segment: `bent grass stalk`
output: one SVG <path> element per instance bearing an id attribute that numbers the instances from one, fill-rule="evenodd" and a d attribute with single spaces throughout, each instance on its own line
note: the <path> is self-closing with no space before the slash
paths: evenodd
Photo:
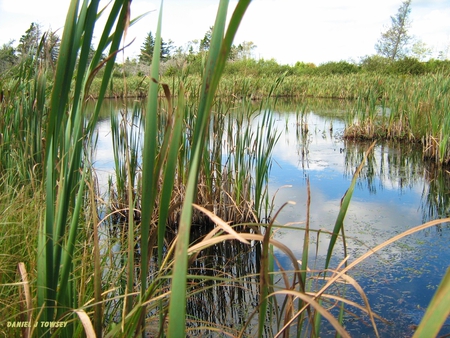
<path id="1" fill-rule="evenodd" d="M 440 330 L 450 314 L 450 268 L 448 268 L 446 273 L 443 278 L 421 321 L 416 331 L 413 336 L 413 338 L 418 338 L 434 336 L 434 337 L 438 336 Z"/>
<path id="2" fill-rule="evenodd" d="M 302 269 L 291 250 L 271 237 L 273 222 L 264 234 L 239 233 L 206 208 L 196 205 L 198 174 L 207 145 L 207 127 L 211 117 L 212 103 L 233 37 L 250 1 L 240 1 L 231 20 L 225 35 L 225 20 L 228 2 L 221 1 L 216 22 L 210 54 L 206 63 L 204 83 L 200 93 L 199 120 L 195 122 L 192 142 L 193 150 L 191 156 L 185 156 L 189 169 L 185 196 L 177 240 L 169 248 L 166 258 L 161 253 L 174 178 L 179 170 L 178 153 L 186 103 L 181 94 L 174 115 L 167 121 L 162 144 L 158 145 L 157 114 L 157 96 L 161 82 L 158 77 L 161 17 L 160 13 L 151 85 L 146 122 L 143 170 L 143 211 L 147 210 L 141 225 L 141 289 L 139 293 L 134 291 L 130 284 L 134 271 L 129 269 L 134 260 L 128 256 L 128 288 L 115 298 L 129 300 L 137 296 L 132 308 L 127 302 L 122 325 L 110 326 L 107 336 L 136 335 L 145 330 L 145 309 L 159 312 L 160 335 L 165 331 L 164 316 L 167 310 L 166 300 L 170 298 L 167 333 L 171 337 L 184 336 L 186 332 L 186 307 L 187 279 L 206 278 L 187 274 L 188 261 L 205 249 L 225 241 L 237 240 L 246 244 L 255 240 L 263 245 L 263 262 L 259 319 L 259 336 L 263 335 L 267 309 L 278 294 L 286 296 L 283 306 L 285 318 L 278 314 L 277 319 L 283 326 L 276 335 L 281 335 L 306 310 L 313 309 L 329 320 L 341 336 L 348 336 L 341 324 L 320 304 L 328 299 L 355 306 L 368 313 L 372 320 L 375 316 L 367 303 L 367 299 L 357 283 L 345 273 L 374 253 L 398 239 L 450 219 L 433 221 L 408 231 L 378 246 L 343 268 L 344 262 L 335 270 L 326 269 L 325 285 L 317 292 L 306 290 L 304 283 L 307 278 L 307 256 L 303 256 Z M 112 49 L 105 68 L 110 69 L 129 15 L 127 2 L 115 2 L 108 23 L 120 19 L 112 40 L 107 39 L 112 33 L 106 29 L 102 37 L 103 43 L 87 73 L 86 54 L 96 15 L 98 2 L 83 3 L 79 12 L 77 1 L 71 1 L 62 48 L 63 55 L 58 63 L 55 86 L 52 97 L 46 141 L 46 185 L 47 193 L 45 222 L 40 228 L 38 252 L 38 267 L 36 320 L 73 320 L 66 329 L 56 332 L 61 336 L 71 337 L 83 330 L 89 336 L 102 336 L 102 322 L 105 318 L 101 308 L 105 302 L 101 287 L 103 272 L 100 267 L 98 239 L 94 243 L 96 253 L 94 275 L 94 303 L 82 303 L 83 297 L 77 297 L 78 281 L 82 284 L 87 280 L 80 278 L 74 264 L 79 228 L 89 171 L 83 160 L 83 141 L 88 139 L 94 125 L 101 101 L 96 108 L 96 112 L 86 128 L 83 118 L 84 101 L 92 75 L 97 69 L 102 51 L 112 42 Z M 447 302 L 450 292 L 447 285 L 448 272 L 417 332 L 437 332 L 448 314 Z M 192 207 L 208 216 L 217 226 L 200 242 L 189 246 L 189 237 L 192 218 Z M 298 281 L 304 281 L 298 290 L 289 285 L 288 272 L 281 269 L 279 273 L 286 284 L 281 290 L 274 283 L 273 253 L 272 246 L 277 248 L 287 256 L 294 266 L 292 286 Z M 366 306 L 362 307 L 353 302 L 325 292 L 333 283 L 347 282 L 358 291 Z M 326 263 L 328 267 L 337 237 L 341 231 L 344 216 L 350 200 L 356 174 L 343 200 L 340 212 L 332 234 Z M 148 267 L 154 235 L 150 227 L 157 224 L 159 271 L 148 281 Z M 129 216 L 133 210 L 131 176 L 127 185 Z M 69 98 L 71 77 L 75 78 L 75 96 L 72 107 Z M 260 145 L 260 157 L 268 156 L 271 150 Z M 105 91 L 112 72 L 106 71 L 103 81 Z M 127 175 L 131 174 L 131 160 L 128 156 L 125 161 Z M 292 305 L 295 299 L 302 299 L 295 313 Z M 217 162 L 222 152 L 213 149 L 213 157 Z M 171 279 L 171 292 L 164 288 L 167 279 Z M 251 138 L 250 134 L 244 134 L 242 144 L 246 144 Z M 37 335 L 49 336 L 52 332 L 40 330 Z M 249 325 L 254 315 L 250 315 L 244 326 Z M 162 186 L 158 187 L 160 176 L 165 178 Z M 91 307 L 95 309 L 92 317 L 87 316 Z M 155 209 L 160 217 L 157 222 L 154 218 Z M 45 85 L 41 78 L 39 94 Z M 83 44 L 80 49 L 80 36 L 84 36 Z M 166 90 L 166 97 L 171 103 L 171 96 Z M 237 335 L 244 336 L 245 327 Z M 169 103 L 169 115 L 174 112 Z M 80 55 L 76 72 L 78 50 Z M 132 239 L 133 230 L 132 226 L 129 235 Z M 135 242 L 129 241 L 129 248 Z M 258 191 L 264 193 L 260 185 Z M 90 195 L 93 204 L 96 200 Z M 93 224 L 97 226 L 94 215 Z"/>
<path id="3" fill-rule="evenodd" d="M 228 5 L 228 1 L 223 0 L 220 2 L 212 37 L 202 88 L 198 116 L 198 122 L 195 127 L 193 142 L 193 155 L 189 171 L 188 183 L 185 196 L 185 201 L 183 205 L 179 228 L 179 235 L 177 241 L 175 250 L 174 263 L 169 310 L 169 315 L 168 336 L 173 337 L 182 337 L 185 333 L 186 275 L 188 256 L 187 257 L 191 221 L 192 215 L 192 204 L 195 198 L 198 178 L 198 169 L 201 162 L 201 157 L 206 125 L 209 119 L 211 106 L 225 63 L 228 54 L 235 34 L 242 18 L 250 2 L 250 1 L 239 1 L 230 21 L 226 35 L 224 36 L 225 21 Z"/>

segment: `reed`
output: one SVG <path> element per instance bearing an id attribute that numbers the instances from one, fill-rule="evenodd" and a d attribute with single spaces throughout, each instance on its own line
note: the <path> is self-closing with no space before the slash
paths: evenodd
<path id="1" fill-rule="evenodd" d="M 2 265 L 1 289 L 7 300 L 6 321 L 18 315 L 31 316 L 33 324 L 44 321 L 68 321 L 67 327 L 49 330 L 39 326 L 27 334 L 41 337 L 118 336 L 155 335 L 181 337 L 191 333 L 217 333 L 218 323 L 209 318 L 198 320 L 196 309 L 188 306 L 207 297 L 210 305 L 214 304 L 210 290 L 225 290 L 230 296 L 220 299 L 221 305 L 232 299 L 247 299 L 246 289 L 253 298 L 237 329 L 222 323 L 220 329 L 237 335 L 276 336 L 293 333 L 318 336 L 323 328 L 321 318 L 325 318 L 339 335 L 347 337 L 341 314 L 336 315 L 324 305 L 339 303 L 341 312 L 352 306 L 369 315 L 376 334 L 375 316 L 360 286 L 347 273 L 378 250 L 405 236 L 448 220 L 444 219 L 430 222 L 399 235 L 371 250 L 351 263 L 344 261 L 331 269 L 334 246 L 340 240 L 345 241 L 343 222 L 360 169 L 355 174 L 349 190 L 345 195 L 332 233 L 326 263 L 323 269 L 311 270 L 308 254 L 311 230 L 307 223 L 304 229 L 276 224 L 277 212 L 272 215 L 266 187 L 272 151 L 278 134 L 273 128 L 270 101 L 263 101 L 255 111 L 250 101 L 253 81 L 270 96 L 290 88 L 283 86 L 292 79 L 281 77 L 275 84 L 265 80 L 249 79 L 232 87 L 219 86 L 233 38 L 250 1 L 239 1 L 227 26 L 228 1 L 221 0 L 201 83 L 183 76 L 172 82 L 172 89 L 159 77 L 162 10 L 159 17 L 146 106 L 123 107 L 121 115 L 112 115 L 112 135 L 114 147 L 116 177 L 110 188 L 110 212 L 104 212 L 92 168 L 90 153 L 85 145 L 95 145 L 95 129 L 102 103 L 112 79 L 114 59 L 129 23 L 129 1 L 113 2 L 96 53 L 88 65 L 88 58 L 96 19 L 101 12 L 98 1 L 74 1 L 70 4 L 50 98 L 44 94 L 49 90 L 45 69 L 37 67 L 25 68 L 12 93 L 18 96 L 29 89 L 32 96 L 15 101 L 13 96 L 2 100 L 1 143 L 1 188 L 14 191 L 9 195 L 1 194 L 2 222 L 25 223 L 38 231 L 35 235 L 24 228 L 16 227 L 2 238 L 4 244 L 15 248 L 30 236 L 37 242 L 37 251 L 8 255 L 10 261 Z M 302 262 L 298 262 L 292 250 L 276 240 L 274 236 L 278 228 L 304 230 Z M 440 299 L 447 301 L 449 291 L 444 282 L 430 308 L 435 322 L 428 320 L 418 329 L 437 331 L 448 313 Z M 361 97 L 372 101 L 364 116 L 376 120 L 377 101 L 385 84 L 377 82 L 377 89 L 360 88 Z M 15 304 L 11 300 L 11 281 L 22 281 L 20 286 L 27 286 L 30 279 L 34 281 L 31 293 L 25 290 L 25 301 Z M 91 114 L 87 114 L 87 101 L 95 75 L 104 66 L 98 91 L 99 97 Z M 12 214 L 7 205 L 22 200 L 39 221 L 38 227 L 28 218 Z M 332 289 L 340 284 L 349 285 L 357 291 L 363 306 L 337 295 Z M 228 111 L 220 97 L 221 90 L 239 100 L 240 112 Z M 13 276 L 13 264 L 18 260 L 28 260 L 30 275 L 26 275 L 23 264 L 19 264 L 19 275 Z M 292 264 L 292 270 L 286 271 L 277 263 L 276 250 Z M 195 217 L 209 223 L 206 233 L 196 234 Z M 123 221 L 121 231 L 111 235 L 104 228 Z M 335 93 L 335 88 L 325 87 L 323 94 L 345 96 L 348 89 Z M 404 117 L 407 113 L 402 101 L 390 98 Z M 398 121 L 394 118 L 389 132 L 396 132 Z M 243 267 L 242 260 L 249 256 L 252 263 Z M 23 158 L 15 163 L 4 154 Z M 176 232 L 167 226 L 171 222 L 176 225 Z M 143 136 L 142 154 L 138 149 Z M 104 51 L 110 56 L 101 61 Z M 187 98 L 196 98 L 196 103 L 190 103 Z"/>
<path id="2" fill-rule="evenodd" d="M 37 321 L 68 320 L 69 324 L 58 334 L 62 336 L 72 336 L 78 329 L 78 322 L 73 322 L 75 314 L 72 310 L 78 308 L 80 304 L 75 296 L 77 281 L 73 255 L 79 239 L 78 229 L 88 171 L 88 167 L 83 166 L 84 142 L 89 142 L 92 129 L 95 125 L 104 90 L 109 82 L 116 52 L 119 48 L 123 33 L 129 22 L 128 2 L 115 2 L 112 7 L 96 52 L 90 64 L 87 64 L 99 7 L 99 1 L 81 2 L 73 0 L 70 4 L 63 33 L 46 123 L 45 174 L 46 212 L 44 221 L 40 226 L 38 244 L 37 308 L 41 311 Z M 87 124 L 84 120 L 85 101 L 91 79 L 102 65 L 106 67 L 96 111 Z M 94 246 L 94 262 L 95 268 L 94 279 L 95 301 L 100 302 L 100 282 L 101 278 L 98 261 L 98 246 Z M 93 323 L 97 334 L 101 336 L 101 307 L 95 306 Z M 36 333 L 40 336 L 51 336 L 51 331 L 38 325 Z M 101 61 L 101 54 L 109 49 L 107 60 Z M 96 228 L 94 224 L 94 240 L 96 236 Z"/>
<path id="3" fill-rule="evenodd" d="M 206 206 L 222 219 L 234 223 L 257 222 L 267 216 L 269 204 L 266 190 L 271 163 L 271 150 L 278 136 L 277 131 L 271 129 L 271 109 L 269 105 L 274 103 L 260 104 L 259 108 L 254 108 L 250 101 L 244 100 L 234 112 L 229 111 L 230 104 L 219 100 L 214 104 L 204 149 L 204 159 L 201 164 L 197 194 L 197 203 Z M 110 211 L 119 217 L 126 217 L 128 198 L 126 179 L 131 180 L 136 212 L 135 219 L 140 220 L 142 199 L 141 181 L 137 182 L 136 178 L 142 177 L 142 170 L 137 160 L 142 152 L 139 136 L 144 120 L 135 116 L 144 117 L 143 109 L 135 107 L 134 112 L 126 113 L 121 111 L 118 116 L 114 110 L 111 116 L 112 140 L 115 163 L 115 179 L 111 181 L 109 192 Z M 177 153 L 172 200 L 169 206 L 173 209 L 167 224 L 173 229 L 177 227 L 180 208 L 186 188 L 185 170 L 190 164 L 192 141 L 191 133 L 187 132 L 181 135 L 182 150 Z M 184 107 L 183 125 L 188 129 L 196 120 L 197 104 Z M 163 100 L 159 102 L 158 130 L 163 130 L 167 122 L 170 118 L 167 105 Z M 200 225 L 211 221 L 197 211 L 193 216 L 194 223 Z M 156 148 L 160 151 L 162 144 L 159 140 Z M 166 180 L 162 179 L 157 184 L 161 185 Z M 127 155 L 130 159 L 129 166 L 126 161 Z M 134 116 L 132 121 L 125 116 Z"/>
<path id="4" fill-rule="evenodd" d="M 20 67 L 19 76 L 7 84 L 0 85 L 0 90 L 6 92 L 0 104 L 2 118 L 0 124 L 1 135 L 0 140 L 0 168 L 4 181 L 11 189 L 25 182 L 36 186 L 42 178 L 45 141 L 43 132 L 44 128 L 43 123 L 46 110 L 46 92 L 47 72 L 41 65 L 25 61 Z M 32 71 L 26 71 L 27 67 L 32 67 Z"/>
<path id="5" fill-rule="evenodd" d="M 448 75 L 438 72 L 433 74 L 415 75 L 397 75 L 366 73 L 323 75 L 300 75 L 290 74 L 285 76 L 283 81 L 278 87 L 276 96 L 302 98 L 306 97 L 348 99 L 355 99 L 355 104 L 350 113 L 352 120 L 346 132 L 346 137 L 352 138 L 409 140 L 423 144 L 424 156 L 434 160 L 438 163 L 448 163 L 448 142 L 446 137 L 447 119 L 444 112 L 448 111 L 448 100 L 445 95 L 448 87 Z M 271 88 L 276 77 L 262 74 L 257 76 L 244 76 L 233 74 L 225 74 L 217 90 L 217 96 L 226 97 L 259 99 L 272 95 Z M 132 96 L 141 96 L 142 87 L 146 87 L 149 81 L 143 78 L 130 77 L 131 88 L 130 92 Z M 190 74 L 189 78 L 191 90 L 185 92 L 189 97 L 198 98 L 201 79 L 198 74 Z M 117 83 L 117 91 L 108 95 L 116 97 L 123 96 L 123 91 Z M 174 82 L 175 86 L 179 82 L 178 78 L 163 77 L 164 82 Z"/>
<path id="6" fill-rule="evenodd" d="M 7 321 L 21 320 L 26 321 L 34 317 L 32 300 L 33 296 L 29 294 L 30 300 L 26 299 L 24 287 L 32 288 L 33 283 L 36 279 L 35 267 L 36 263 L 35 246 L 24 244 L 36 242 L 37 235 L 36 220 L 42 220 L 44 215 L 42 209 L 43 199 L 42 186 L 35 188 L 30 185 L 24 185 L 13 192 L 4 190 L 5 186 L 1 184 L 0 205 L 1 214 L 0 221 L 0 248 L 1 252 L 0 261 L 1 265 L 0 272 L 0 295 L 1 299 L 0 320 L 1 332 L 10 336 L 26 335 L 26 333 L 17 329 L 12 333 L 6 329 Z M 26 285 L 18 270 L 19 262 L 28 273 L 27 278 L 28 284 Z"/>
<path id="7" fill-rule="evenodd" d="M 448 78 L 440 74 L 430 76 L 412 77 L 405 77 L 400 81 L 392 82 L 386 86 L 385 92 L 381 98 L 371 92 L 365 97 L 359 97 L 353 110 L 349 124 L 345 133 L 345 137 L 363 139 L 384 139 L 405 140 L 422 144 L 424 157 L 441 164 L 449 163 L 447 134 L 448 124 L 448 100 L 444 94 L 449 86 Z"/>

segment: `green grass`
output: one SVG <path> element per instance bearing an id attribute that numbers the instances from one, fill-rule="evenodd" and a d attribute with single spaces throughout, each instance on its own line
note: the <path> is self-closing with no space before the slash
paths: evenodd
<path id="1" fill-rule="evenodd" d="M 276 96 L 283 97 L 303 98 L 307 97 L 322 98 L 347 99 L 354 100 L 354 104 L 349 110 L 349 122 L 346 132 L 346 138 L 371 139 L 391 139 L 417 142 L 423 144 L 424 156 L 438 163 L 447 164 L 450 160 L 447 133 L 449 126 L 447 91 L 450 87 L 447 74 L 439 73 L 416 75 L 395 75 L 368 73 L 324 75 L 287 75 L 277 88 Z M 217 90 L 217 95 L 226 98 L 244 98 L 261 99 L 272 94 L 271 90 L 276 77 L 267 75 L 259 76 L 246 76 L 231 74 L 225 74 Z M 148 78 L 131 76 L 127 80 L 128 93 L 132 96 L 141 97 L 143 88 L 147 88 L 150 82 Z M 193 74 L 188 77 L 190 90 L 185 91 L 186 98 L 198 98 L 202 78 L 197 74 Z M 116 79 L 113 89 L 106 94 L 112 97 L 124 97 L 124 86 Z M 179 84 L 179 77 L 164 77 L 162 82 L 173 83 L 175 87 Z M 93 86 L 91 95 L 95 96 L 98 90 Z M 239 74 L 246 73 L 244 68 Z"/>
<path id="2" fill-rule="evenodd" d="M 73 1 L 69 8 L 52 87 L 47 81 L 49 75 L 44 65 L 31 59 L 22 65 L 22 73 L 10 86 L 10 94 L 1 103 L 1 131 L 0 195 L 2 243 L 0 286 L 2 303 L 1 330 L 10 337 L 19 332 L 4 325 L 9 321 L 30 317 L 32 322 L 64 321 L 69 324 L 64 328 L 49 330 L 39 326 L 23 334 L 40 337 L 135 336 L 149 334 L 181 338 L 190 333 L 217 332 L 217 323 L 192 316 L 187 307 L 213 289 L 242 294 L 236 299 L 243 299 L 247 288 L 255 296 L 237 329 L 224 322 L 220 329 L 236 336 L 271 336 L 294 333 L 318 336 L 323 328 L 321 318 L 325 318 L 342 338 L 347 336 L 340 314 L 336 317 L 324 306 L 337 301 L 342 311 L 353 306 L 369 315 L 376 334 L 375 315 L 363 291 L 348 272 L 378 250 L 403 237 L 449 220 L 436 220 L 414 228 L 374 248 L 350 263 L 342 262 L 335 268 L 329 265 L 337 239 L 344 241 L 343 222 L 359 170 L 343 200 L 332 234 L 321 234 L 330 238 L 327 262 L 323 269 L 313 271 L 308 268 L 313 259 L 307 255 L 313 231 L 307 226 L 298 229 L 303 247 L 302 262 L 298 262 L 292 250 L 275 239 L 274 234 L 281 226 L 276 224 L 277 210 L 268 223 L 262 222 L 271 206 L 266 189 L 272 149 L 278 139 L 270 110 L 276 108 L 263 99 L 256 111 L 246 98 L 276 95 L 308 96 L 312 90 L 326 97 L 345 97 L 357 92 L 357 107 L 361 108 L 366 99 L 368 110 L 354 112 L 378 123 L 375 111 L 379 99 L 396 109 L 385 121 L 393 134 L 401 123 L 421 128 L 423 115 L 429 120 L 433 133 L 424 135 L 433 139 L 440 133 L 438 153 L 446 157 L 446 116 L 435 115 L 434 109 L 446 108 L 445 101 L 435 98 L 444 96 L 446 79 L 437 77 L 426 85 L 427 91 L 410 94 L 407 81 L 380 77 L 348 76 L 346 86 L 339 85 L 340 76 L 328 76 L 321 83 L 313 77 L 297 84 L 292 77 L 284 76 L 277 80 L 250 78 L 237 83 L 238 78 L 222 78 L 233 39 L 250 1 L 239 1 L 227 25 L 228 0 L 220 1 L 209 51 L 201 79 L 179 75 L 169 86 L 159 77 L 162 10 L 159 17 L 153 60 L 145 108 L 134 105 L 129 116 L 126 105 L 122 117 L 112 116 L 116 177 L 111 189 L 124 216 L 121 223 L 104 211 L 92 170 L 89 147 L 95 144 L 94 130 L 104 98 L 111 86 L 115 55 L 130 21 L 128 1 L 112 2 L 95 56 L 87 63 L 100 1 Z M 438 332 L 448 312 L 441 300 L 449 298 L 446 277 L 417 332 Z M 363 306 L 338 296 L 331 289 L 342 282 L 359 292 Z M 196 238 L 191 238 L 196 229 L 193 225 L 196 215 L 214 225 Z M 93 84 L 99 97 L 90 115 L 85 103 Z M 274 254 L 275 248 L 292 263 L 292 271 L 282 270 Z M 243 114 L 237 116 L 223 105 L 224 97 L 232 97 Z M 210 264 L 205 256 L 217 254 L 217 247 L 231 245 L 215 260 L 224 260 L 220 265 Z M 242 267 L 243 260 L 254 246 L 256 267 Z M 143 126 L 142 164 L 139 164 L 138 137 Z M 405 102 L 413 101 L 418 110 L 410 110 Z M 108 234 L 108 226 L 118 227 L 116 234 Z M 103 66 L 101 84 L 95 75 Z M 176 226 L 176 233 L 168 226 L 170 219 Z M 22 204 L 21 213 L 11 208 Z M 427 93 L 437 95 L 432 102 Z M 100 60 L 103 53 L 109 55 L 106 60 Z M 221 143 L 229 139 L 227 148 Z"/>

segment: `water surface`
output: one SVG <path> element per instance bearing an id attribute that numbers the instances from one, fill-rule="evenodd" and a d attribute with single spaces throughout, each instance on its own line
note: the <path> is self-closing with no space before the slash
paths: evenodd
<path id="1" fill-rule="evenodd" d="M 309 180 L 311 193 L 310 222 L 311 229 L 332 231 L 338 214 L 341 199 L 350 185 L 353 174 L 362 160 L 364 151 L 370 146 L 369 142 L 358 143 L 342 139 L 346 115 L 341 102 L 335 102 L 335 108 L 307 110 L 299 123 L 298 112 L 286 111 L 277 113 L 278 128 L 282 133 L 274 151 L 270 183 L 271 194 L 276 194 L 275 202 L 278 209 L 285 201 L 293 201 L 296 205 L 287 205 L 276 220 L 280 224 L 291 223 L 303 228 L 306 217 L 307 180 Z M 440 170 L 422 160 L 420 146 L 412 144 L 392 144 L 379 142 L 375 147 L 358 180 L 344 223 L 349 259 L 349 263 L 370 249 L 396 235 L 432 219 L 449 216 L 450 174 L 444 170 Z M 385 337 L 407 337 L 411 336 L 449 265 L 450 249 L 450 229 L 447 223 L 420 232 L 390 245 L 368 259 L 350 273 L 364 289 L 374 311 L 392 323 L 388 325 L 379 323 L 380 334 Z M 301 258 L 303 232 L 282 229 L 278 231 L 277 238 L 290 247 L 299 259 Z M 310 258 L 318 252 L 317 268 L 322 268 L 328 245 L 329 235 L 312 235 L 313 243 L 310 252 Z M 348 315 L 345 328 L 354 336 L 374 336 L 373 330 Z M 342 240 L 337 242 L 332 268 L 344 257 Z M 349 286 L 348 293 L 362 304 L 359 297 Z M 450 334 L 450 320 L 441 333 Z"/>
<path id="2" fill-rule="evenodd" d="M 274 149 L 268 189 L 270 197 L 274 199 L 274 211 L 271 216 L 287 201 L 295 202 L 284 207 L 275 221 L 279 226 L 275 236 L 292 250 L 299 260 L 302 255 L 303 231 L 284 229 L 284 224 L 304 229 L 306 218 L 307 185 L 309 180 L 311 201 L 309 222 L 312 230 L 332 231 L 340 207 L 341 199 L 350 185 L 353 175 L 370 143 L 345 141 L 342 136 L 351 103 L 328 100 L 305 102 L 279 102 L 273 115 L 280 138 Z M 349 263 L 372 248 L 398 234 L 430 220 L 449 216 L 450 176 L 448 172 L 423 161 L 420 146 L 412 144 L 398 144 L 379 142 L 366 163 L 357 183 L 344 223 Z M 415 326 L 419 324 L 426 308 L 449 265 L 450 249 L 450 228 L 447 223 L 417 233 L 390 245 L 365 261 L 350 272 L 367 294 L 372 309 L 391 323 L 376 322 L 382 337 L 411 337 Z M 109 119 L 107 117 L 99 122 L 95 165 L 99 174 L 100 185 L 107 186 L 108 176 L 113 175 L 113 161 Z M 310 268 L 322 269 L 330 237 L 322 231 L 311 233 Z M 372 328 L 348 313 L 344 325 L 353 337 L 375 337 Z M 218 299 L 213 295 L 199 297 L 198 303 L 211 305 L 192 308 L 192 315 L 198 317 L 202 308 L 207 310 L 204 320 L 212 321 L 220 317 L 214 303 L 208 303 L 212 299 Z M 343 242 L 337 241 L 331 268 L 335 268 L 344 257 Z M 242 308 L 233 308 L 227 320 L 242 321 Z M 291 263 L 280 251 L 275 252 L 284 269 L 292 269 Z M 256 267 L 255 257 L 246 252 L 244 256 L 250 271 Z M 349 286 L 346 290 L 346 296 L 362 304 L 359 296 Z M 239 295 L 239 299 L 254 302 L 256 290 L 252 290 L 252 296 Z M 448 320 L 441 333 L 450 335 L 450 324 Z M 236 248 L 225 247 L 223 252 L 236 254 Z M 230 302 L 235 295 L 219 298 L 222 302 Z M 323 332 L 323 337 L 334 336 L 334 331 Z M 239 272 L 235 267 L 228 267 L 231 274 Z M 346 307 L 357 316 L 362 316 L 357 310 Z M 108 117 L 111 107 L 105 107 Z"/>

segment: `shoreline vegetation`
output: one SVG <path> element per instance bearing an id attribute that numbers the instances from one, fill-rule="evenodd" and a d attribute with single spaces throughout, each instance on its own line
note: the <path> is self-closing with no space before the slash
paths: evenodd
<path id="1" fill-rule="evenodd" d="M 423 145 L 424 157 L 440 164 L 446 165 L 450 163 L 450 146 L 447 135 L 450 131 L 450 103 L 448 97 L 450 86 L 450 77 L 440 72 L 420 75 L 396 75 L 369 73 L 318 75 L 292 75 L 282 74 L 277 77 L 263 76 L 259 77 L 224 74 L 217 90 L 217 96 L 229 100 L 239 100 L 243 99 L 258 100 L 271 96 L 283 98 L 293 98 L 297 100 L 312 98 L 351 100 L 354 105 L 349 109 L 344 137 L 353 139 L 380 140 L 384 139 L 419 143 Z M 148 77 L 131 76 L 123 78 L 115 77 L 105 95 L 110 98 L 146 98 L 145 92 L 149 83 Z M 183 77 L 171 76 L 173 77 L 162 76 L 160 82 L 174 89 L 184 82 L 186 99 L 197 99 L 201 81 L 201 76 L 196 74 Z M 95 79 L 90 94 L 94 98 L 97 91 Z M 279 81 L 276 91 L 271 90 L 275 81 Z M 159 95 L 164 95 L 161 88 Z"/>
<path id="2" fill-rule="evenodd" d="M 310 192 L 308 187 L 305 225 L 297 228 L 299 247 L 290 248 L 276 240 L 278 210 L 272 210 L 267 185 L 272 150 L 278 136 L 271 122 L 272 96 L 307 96 L 352 98 L 355 106 L 348 112 L 348 138 L 392 138 L 423 142 L 435 162 L 445 165 L 449 160 L 448 131 L 449 127 L 447 61 L 438 61 L 435 70 L 419 74 L 416 61 L 406 60 L 408 70 L 403 75 L 393 74 L 396 63 L 384 64 L 384 59 L 374 58 L 386 71 L 359 73 L 359 66 L 336 63 L 327 74 L 315 74 L 321 67 L 297 64 L 305 73 L 297 78 L 286 69 L 271 71 L 272 62 L 262 62 L 257 73 L 249 67 L 260 61 L 246 60 L 247 69 L 228 62 L 234 36 L 251 0 L 240 0 L 228 22 L 228 0 L 220 1 L 207 52 L 190 63 L 171 66 L 162 62 L 161 11 L 155 36 L 151 68 L 140 74 L 128 73 L 114 62 L 124 34 L 131 23 L 129 0 L 113 1 L 96 50 L 91 48 L 97 17 L 101 9 L 99 0 L 83 1 L 71 0 L 57 57 L 48 52 L 54 36 L 45 34 L 21 62 L 0 76 L 0 236 L 1 240 L 0 295 L 2 300 L 0 331 L 6 336 L 43 337 L 129 337 L 146 335 L 180 337 L 226 332 L 232 337 L 289 335 L 294 332 L 318 338 L 327 327 L 325 321 L 342 337 L 350 337 L 345 328 L 345 311 L 357 308 L 378 337 L 377 323 L 384 320 L 373 312 L 361 287 L 350 275 L 351 269 L 382 248 L 408 235 L 450 220 L 437 219 L 399 234 L 351 261 L 333 264 L 336 244 L 345 247 L 344 220 L 357 180 L 374 145 L 368 148 L 341 201 L 335 223 L 331 231 L 309 229 Z M 116 180 L 109 185 L 111 196 L 117 196 L 117 205 L 105 210 L 105 196 L 100 196 L 91 156 L 97 140 L 95 130 L 104 98 L 111 96 L 131 97 L 133 92 L 146 100 L 124 108 L 122 118 L 115 116 L 111 121 Z M 414 337 L 437 335 L 448 315 L 450 269 L 444 277 Z M 219 311 L 225 311 L 232 300 L 238 304 L 239 313 L 231 312 L 234 321 L 201 317 L 203 306 L 192 308 L 201 298 Z M 329 240 L 323 268 L 309 270 L 315 263 L 312 240 L 320 234 Z M 197 212 L 212 225 L 192 241 Z M 338 285 L 356 289 L 360 303 L 343 298 Z M 251 129 L 255 110 L 248 104 L 252 98 L 261 100 L 258 124 Z M 292 270 L 286 271 L 279 267 L 275 249 L 291 264 Z M 240 115 L 224 105 L 222 98 L 229 98 L 242 108 Z M 114 226 L 121 230 L 112 235 L 107 234 Z M 230 142 L 225 149 L 220 135 Z M 169 228 L 169 222 L 176 223 L 176 232 Z M 341 69 L 340 74 L 332 74 L 333 67 Z M 93 108 L 87 105 L 94 95 Z"/>
<path id="3" fill-rule="evenodd" d="M 332 61 L 317 65 L 310 63 L 298 62 L 292 65 L 280 65 L 274 60 L 252 59 L 252 49 L 256 47 L 252 42 L 244 42 L 238 46 L 232 45 L 215 95 L 225 100 L 237 100 L 248 99 L 257 101 L 272 96 L 298 99 L 316 98 L 350 100 L 355 104 L 349 109 L 345 138 L 373 140 L 385 139 L 421 143 L 424 150 L 424 157 L 443 165 L 450 164 L 450 148 L 447 137 L 450 121 L 448 93 L 450 86 L 450 62 L 441 55 L 439 59 L 419 60 L 426 55 L 407 56 L 403 55 L 396 59 L 378 55 L 364 56 L 358 61 Z M 209 28 L 202 40 L 192 40 L 188 49 L 173 46 L 173 42 L 161 40 L 161 51 L 158 59 L 159 67 L 157 78 L 159 83 L 167 84 L 172 96 L 176 96 L 179 85 L 183 84 L 185 97 L 189 100 L 199 100 L 206 61 L 208 57 L 213 26 Z M 152 77 L 150 72 L 155 44 L 154 35 L 149 31 L 138 59 L 127 59 L 112 66 L 108 85 L 103 82 L 105 67 L 99 67 L 90 79 L 89 87 L 84 98 L 95 100 L 100 96 L 104 98 L 129 98 L 142 99 L 147 98 Z M 59 37 L 53 32 L 42 33 L 38 24 L 32 23 L 15 50 L 11 43 L 3 46 L 0 61 L 0 100 L 8 100 L 9 93 L 15 84 L 14 78 L 21 75 L 28 65 L 34 62 L 27 53 L 35 53 L 38 46 L 41 51 L 37 57 L 46 67 L 45 80 L 51 87 L 60 43 Z M 158 90 L 158 97 L 164 97 L 164 91 L 161 85 Z M 96 51 L 90 46 L 88 61 Z M 279 82 L 275 93 L 271 90 L 275 82 Z M 107 59 L 104 53 L 99 56 L 102 62 Z M 40 41 L 35 47 L 30 41 Z M 119 58 L 120 52 L 115 57 Z"/>

